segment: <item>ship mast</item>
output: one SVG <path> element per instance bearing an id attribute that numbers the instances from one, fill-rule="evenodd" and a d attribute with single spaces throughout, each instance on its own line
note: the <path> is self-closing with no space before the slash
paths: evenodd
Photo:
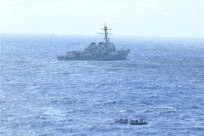
<path id="1" fill-rule="evenodd" d="M 104 33 L 98 33 L 100 34 L 104 34 L 104 38 L 105 42 L 109 42 L 109 38 L 110 39 L 108 36 L 112 33 L 107 32 L 110 30 L 112 29 L 110 29 L 105 25 L 104 24 L 104 28 L 100 29 L 104 31 Z"/>

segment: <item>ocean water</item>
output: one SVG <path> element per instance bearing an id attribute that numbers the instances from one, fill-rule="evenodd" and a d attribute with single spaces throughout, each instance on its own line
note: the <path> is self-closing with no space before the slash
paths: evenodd
<path id="1" fill-rule="evenodd" d="M 45 35 L 7 35 L 0 36 L 0 72 L 1 76 L 0 97 L 0 135 L 3 136 L 138 136 L 176 136 L 204 136 L 204 39 L 148 38 L 112 38 L 118 49 L 132 49 L 126 61 L 58 61 L 56 56 L 64 54 L 70 50 L 82 50 L 93 40 L 99 41 L 99 37 L 67 36 Z M 115 118 L 143 119 L 148 122 L 148 125 L 138 126 L 134 126 L 126 124 L 117 124 L 113 122 Z"/>

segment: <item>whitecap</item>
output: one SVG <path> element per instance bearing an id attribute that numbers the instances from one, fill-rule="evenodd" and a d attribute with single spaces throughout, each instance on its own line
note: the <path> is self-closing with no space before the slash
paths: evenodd
<path id="1" fill-rule="evenodd" d="M 124 113 L 128 111 L 129 110 L 123 109 L 122 109 L 118 112 Z"/>
<path id="2" fill-rule="evenodd" d="M 53 107 L 44 107 L 46 108 L 42 108 L 44 109 L 42 110 L 44 115 L 45 115 L 57 120 L 63 120 L 65 116 L 65 113 L 61 110 L 57 109 Z"/>
<path id="3" fill-rule="evenodd" d="M 0 97 L 1 99 L 6 98 L 6 92 L 4 90 L 0 90 Z"/>
<path id="4" fill-rule="evenodd" d="M 169 111 L 176 111 L 176 108 L 172 107 L 163 107 L 162 109 Z"/>

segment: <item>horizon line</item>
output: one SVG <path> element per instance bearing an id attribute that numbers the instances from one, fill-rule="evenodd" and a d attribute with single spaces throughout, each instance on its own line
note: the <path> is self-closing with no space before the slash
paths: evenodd
<path id="1" fill-rule="evenodd" d="M 81 36 L 85 37 L 86 36 L 91 37 L 89 36 L 93 37 L 100 36 L 97 34 L 76 34 L 60 33 L 32 33 L 24 32 L 26 33 L 22 32 L 0 32 L 0 35 L 34 35 L 38 36 L 36 35 L 47 36 L 45 35 L 50 36 Z M 182 36 L 156 36 L 140 35 L 122 35 L 114 34 L 110 37 L 122 37 L 126 38 L 124 37 L 135 38 L 140 38 L 138 37 L 143 38 L 162 38 L 177 39 L 204 39 L 204 37 L 196 36 L 198 37 Z"/>

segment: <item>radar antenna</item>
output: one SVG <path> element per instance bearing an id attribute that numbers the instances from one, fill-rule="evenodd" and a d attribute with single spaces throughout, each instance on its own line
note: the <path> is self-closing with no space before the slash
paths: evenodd
<path id="1" fill-rule="evenodd" d="M 98 33 L 100 34 L 104 34 L 104 38 L 105 42 L 109 42 L 109 39 L 111 38 L 107 37 L 111 34 L 113 34 L 108 32 L 108 31 L 112 29 L 109 29 L 104 23 L 104 28 L 100 29 L 104 31 L 104 33 Z"/>

